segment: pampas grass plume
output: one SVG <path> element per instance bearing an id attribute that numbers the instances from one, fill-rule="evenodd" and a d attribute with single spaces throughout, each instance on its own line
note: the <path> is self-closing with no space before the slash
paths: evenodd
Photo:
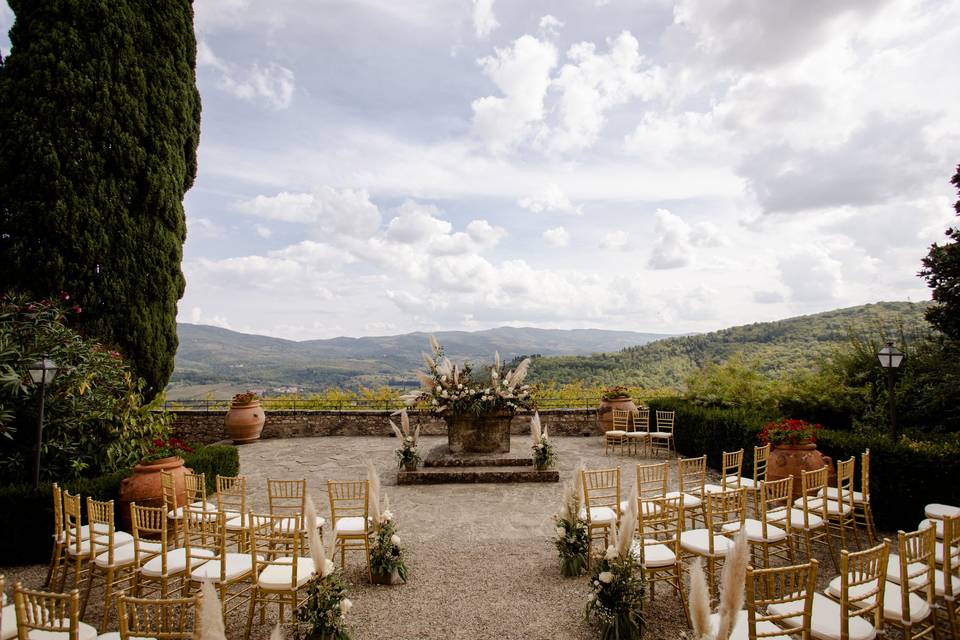
<path id="1" fill-rule="evenodd" d="M 511 390 L 522 383 L 528 372 L 531 362 L 530 358 L 525 358 L 518 366 L 515 371 L 512 372 L 509 379 L 509 386 Z"/>
<path id="2" fill-rule="evenodd" d="M 531 435 L 532 443 L 535 446 L 540 443 L 541 435 L 541 426 L 539 417 L 538 412 L 535 412 L 533 417 L 531 418 L 530 427 L 530 431 Z"/>
<path id="3" fill-rule="evenodd" d="M 368 480 L 368 506 L 372 517 L 374 529 L 379 530 L 381 514 L 380 511 L 380 488 L 381 490 L 379 475 L 376 468 L 370 459 L 366 461 Z"/>
<path id="4" fill-rule="evenodd" d="M 202 598 L 199 625 L 199 640 L 226 640 L 224 623 L 220 601 L 212 581 L 204 580 L 201 585 Z"/>
<path id="5" fill-rule="evenodd" d="M 628 507 L 626 512 L 621 519 L 621 529 L 618 534 L 618 539 L 616 543 L 617 552 L 620 557 L 625 557 L 631 550 L 633 539 L 633 535 L 636 528 L 637 517 L 636 514 L 636 499 L 632 498 L 628 500 Z"/>
<path id="6" fill-rule="evenodd" d="M 270 636 L 270 640 L 285 640 L 283 632 L 280 624 L 278 623 L 274 628 Z"/>
<path id="7" fill-rule="evenodd" d="M 326 565 L 326 556 L 325 551 L 321 542 L 319 531 L 316 525 L 317 519 L 316 509 L 311 496 L 307 494 L 305 501 L 304 525 L 307 530 L 311 557 L 313 561 L 315 573 L 322 576 Z"/>
<path id="8" fill-rule="evenodd" d="M 689 612 L 695 638 L 699 640 L 709 635 L 710 629 L 710 606 L 707 583 L 703 571 L 701 558 L 697 558 L 693 563 L 690 570 L 689 601 Z"/>
<path id="9" fill-rule="evenodd" d="M 749 544 L 746 538 L 746 528 L 742 527 L 734 542 L 734 546 L 728 553 L 721 576 L 721 589 L 719 606 L 718 610 L 719 618 L 717 633 L 715 640 L 728 640 L 735 623 L 737 614 L 743 606 L 746 570 L 749 558 Z"/>
<path id="10" fill-rule="evenodd" d="M 441 351 L 441 347 L 439 343 L 434 335 L 429 335 L 429 339 L 432 351 L 433 351 L 434 355 L 438 355 Z"/>

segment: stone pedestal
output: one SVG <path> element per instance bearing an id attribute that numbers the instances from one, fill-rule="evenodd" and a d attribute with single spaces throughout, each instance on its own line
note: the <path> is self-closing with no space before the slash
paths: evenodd
<path id="1" fill-rule="evenodd" d="M 478 416 L 470 414 L 449 415 L 444 417 L 447 424 L 449 452 L 453 454 L 493 454 L 508 453 L 510 449 L 510 426 L 513 415 L 508 412 Z"/>

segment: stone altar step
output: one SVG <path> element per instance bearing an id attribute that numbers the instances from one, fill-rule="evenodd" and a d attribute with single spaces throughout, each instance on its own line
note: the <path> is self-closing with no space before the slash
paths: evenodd
<path id="1" fill-rule="evenodd" d="M 398 485 L 421 484 L 468 483 L 506 483 L 529 482 L 559 482 L 559 472 L 555 470 L 548 470 L 540 471 L 533 469 L 531 465 L 515 466 L 495 465 L 491 466 L 440 466 L 419 468 L 415 471 L 406 471 L 402 470 L 398 472 Z"/>
<path id="2" fill-rule="evenodd" d="M 450 452 L 447 445 L 439 445 L 430 450 L 424 458 L 423 466 L 427 468 L 476 467 L 520 467 L 525 466 L 532 467 L 533 461 L 529 452 L 519 453 L 515 452 L 482 454 L 472 453 L 455 454 Z"/>

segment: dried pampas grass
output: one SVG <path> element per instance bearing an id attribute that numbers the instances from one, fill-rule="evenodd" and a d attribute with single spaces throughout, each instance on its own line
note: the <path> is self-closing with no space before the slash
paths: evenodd
<path id="1" fill-rule="evenodd" d="M 710 606 L 707 583 L 702 566 L 702 559 L 696 558 L 691 566 L 690 573 L 689 596 L 689 612 L 695 639 L 709 638 L 710 630 Z"/>
<path id="2" fill-rule="evenodd" d="M 508 374 L 508 387 L 511 391 L 522 383 L 528 373 L 531 361 L 530 358 L 526 358 L 519 364 L 515 370 Z"/>
<path id="3" fill-rule="evenodd" d="M 746 528 L 742 527 L 735 540 L 733 548 L 727 554 L 721 576 L 721 589 L 719 605 L 719 622 L 715 640 L 727 640 L 732 632 L 736 619 L 737 613 L 743 608 L 746 570 L 749 558 L 749 543 L 746 538 Z"/>
<path id="4" fill-rule="evenodd" d="M 199 622 L 199 640 L 226 640 L 224 619 L 222 613 L 222 607 L 216 590 L 211 580 L 203 580 L 201 586 L 202 601 Z"/>
<path id="5" fill-rule="evenodd" d="M 304 523 L 307 533 L 310 548 L 310 552 L 314 567 L 314 571 L 316 575 L 325 576 L 332 572 L 332 561 L 328 560 L 321 539 L 317 525 L 317 512 L 311 496 L 307 494 L 305 501 Z"/>
<path id="6" fill-rule="evenodd" d="M 626 513 L 622 516 L 621 521 L 620 529 L 616 546 L 618 554 L 621 558 L 624 558 L 630 553 L 632 545 L 637 522 L 636 503 L 636 499 L 629 499 Z"/>
<path id="7" fill-rule="evenodd" d="M 538 412 L 535 412 L 530 421 L 530 431 L 533 446 L 540 444 L 541 438 L 541 424 Z"/>
<path id="8" fill-rule="evenodd" d="M 424 364 L 428 367 L 428 369 L 432 370 L 436 367 L 436 363 L 434 359 L 430 355 L 425 353 L 421 353 L 422 360 Z"/>
<path id="9" fill-rule="evenodd" d="M 283 632 L 280 624 L 278 623 L 272 631 L 270 636 L 270 640 L 285 640 Z"/>
<path id="10" fill-rule="evenodd" d="M 368 459 L 366 462 L 368 481 L 368 506 L 375 530 L 379 530 L 381 517 L 380 506 L 380 494 L 381 486 L 378 471 L 372 462 Z"/>
<path id="11" fill-rule="evenodd" d="M 574 478 L 575 490 L 574 495 L 578 512 L 580 507 L 583 494 L 583 471 L 585 470 L 585 466 L 583 460 L 579 459 L 574 472 Z"/>
<path id="12" fill-rule="evenodd" d="M 442 349 L 439 343 L 434 335 L 429 335 L 429 339 L 432 351 L 433 351 L 434 355 L 439 355 Z"/>

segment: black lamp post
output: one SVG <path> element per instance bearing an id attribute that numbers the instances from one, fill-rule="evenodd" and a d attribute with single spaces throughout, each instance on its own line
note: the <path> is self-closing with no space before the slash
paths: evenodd
<path id="1" fill-rule="evenodd" d="M 894 385 L 894 370 L 899 368 L 904 358 L 904 354 L 895 347 L 893 341 L 888 341 L 884 347 L 880 349 L 877 355 L 880 362 L 887 372 L 889 411 L 891 434 L 894 440 L 898 439 L 900 434 L 896 423 L 895 408 Z"/>
<path id="2" fill-rule="evenodd" d="M 38 489 L 39 485 L 41 451 L 44 411 L 45 389 L 46 384 L 51 383 L 57 374 L 58 368 L 54 361 L 44 357 L 32 364 L 28 369 L 32 380 L 35 384 L 39 384 L 39 409 L 36 434 L 36 443 L 34 473 L 34 489 Z"/>

